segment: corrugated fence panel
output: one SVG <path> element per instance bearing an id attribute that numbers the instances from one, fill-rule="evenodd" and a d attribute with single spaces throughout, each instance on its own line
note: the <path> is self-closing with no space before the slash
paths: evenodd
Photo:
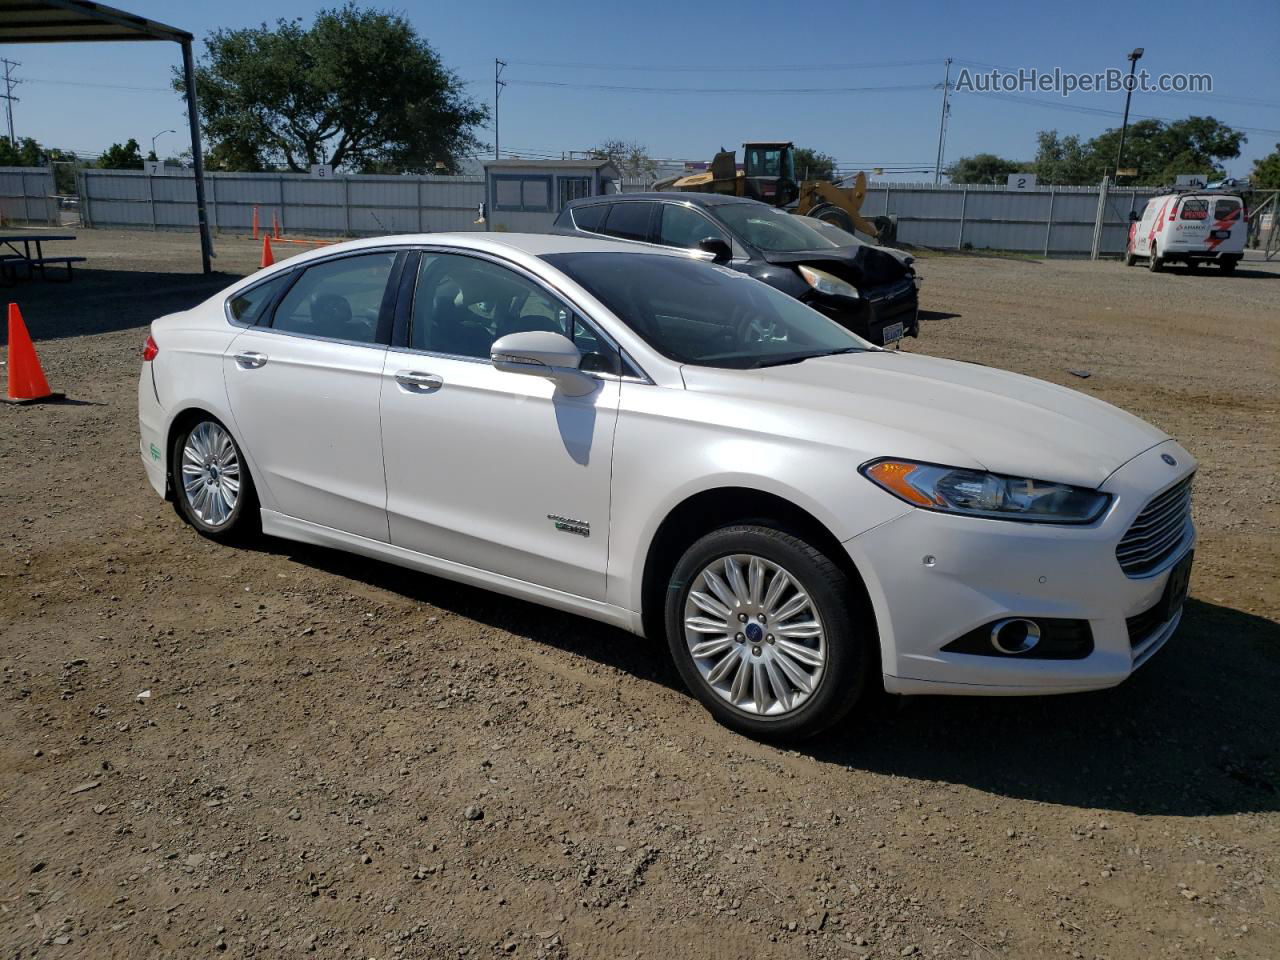
<path id="1" fill-rule="evenodd" d="M 48 168 L 0 167 L 0 216 L 9 221 L 56 223 L 56 206 L 50 195 L 55 193 L 53 177 Z"/>

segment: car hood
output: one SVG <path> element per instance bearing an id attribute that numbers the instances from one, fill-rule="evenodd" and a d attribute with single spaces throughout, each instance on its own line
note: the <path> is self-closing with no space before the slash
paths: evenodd
<path id="1" fill-rule="evenodd" d="M 740 409 L 746 404 L 754 429 L 779 429 L 823 443 L 842 443 L 879 455 L 985 469 L 998 473 L 1096 487 L 1128 460 L 1169 438 L 1164 432 L 1114 406 L 1074 390 L 981 365 L 891 351 L 867 351 L 754 370 L 730 370 L 684 367 L 686 388 L 732 396 Z"/>
<path id="2" fill-rule="evenodd" d="M 913 271 L 901 259 L 868 243 L 841 247 L 806 251 L 762 252 L 764 259 L 774 265 L 794 267 L 808 265 L 829 272 L 858 286 L 877 286 L 894 282 L 908 275 Z"/>

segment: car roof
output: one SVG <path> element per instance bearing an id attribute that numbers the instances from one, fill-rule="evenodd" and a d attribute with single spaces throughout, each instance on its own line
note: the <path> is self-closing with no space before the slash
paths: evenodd
<path id="1" fill-rule="evenodd" d="M 688 202 L 694 205 L 706 207 L 738 203 L 766 205 L 754 199 L 730 195 L 679 191 L 653 191 L 617 194 L 610 194 L 576 199 L 567 204 L 565 208 L 575 208 L 596 204 L 632 200 L 645 200 L 652 201 L 659 200 L 671 202 Z"/>

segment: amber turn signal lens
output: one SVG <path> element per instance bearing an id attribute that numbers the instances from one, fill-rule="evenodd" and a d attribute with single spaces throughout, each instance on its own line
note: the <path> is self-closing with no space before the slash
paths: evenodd
<path id="1" fill-rule="evenodd" d="M 923 507 L 937 506 L 928 496 L 908 483 L 909 477 L 919 468 L 917 464 L 892 461 L 882 461 L 866 468 L 866 474 L 878 483 L 908 502 Z"/>

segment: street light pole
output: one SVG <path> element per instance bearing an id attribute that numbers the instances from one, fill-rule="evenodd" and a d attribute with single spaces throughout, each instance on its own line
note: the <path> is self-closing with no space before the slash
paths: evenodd
<path id="1" fill-rule="evenodd" d="M 156 142 L 159 136 L 170 133 L 176 133 L 176 130 L 168 129 L 169 130 L 164 130 L 157 133 L 151 138 L 151 151 L 152 155 L 159 159 L 156 149 Z"/>
<path id="2" fill-rule="evenodd" d="M 1129 79 L 1126 88 L 1126 95 L 1122 126 L 1115 166 L 1115 172 L 1114 181 L 1118 183 L 1119 172 L 1123 157 L 1131 99 L 1137 62 L 1144 55 L 1144 48 L 1135 48 L 1128 56 L 1130 63 Z"/>

